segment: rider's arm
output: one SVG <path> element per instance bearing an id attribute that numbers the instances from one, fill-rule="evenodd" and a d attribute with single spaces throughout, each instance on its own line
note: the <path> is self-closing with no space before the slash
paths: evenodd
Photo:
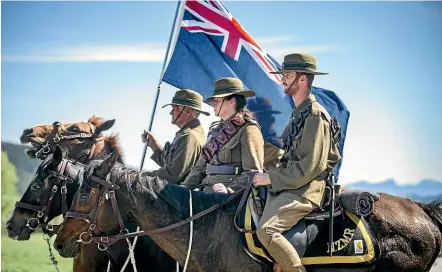
<path id="1" fill-rule="evenodd" d="M 255 125 L 248 125 L 245 129 L 241 136 L 241 155 L 242 167 L 244 171 L 240 176 L 233 181 L 234 182 L 227 187 L 228 192 L 233 192 L 245 187 L 247 185 L 248 177 L 248 172 L 252 170 L 262 172 L 263 168 L 264 156 L 264 141 L 260 129 Z"/>
<path id="2" fill-rule="evenodd" d="M 165 158 L 164 153 L 165 151 L 163 147 L 161 146 L 159 146 L 153 153 L 151 157 L 151 159 L 157 163 L 160 167 L 163 167 L 165 163 L 164 158 Z"/>
<path id="3" fill-rule="evenodd" d="M 170 148 L 172 153 L 167 156 L 171 156 L 171 160 L 170 158 L 165 165 L 162 159 L 163 165 L 160 169 L 154 171 L 150 171 L 148 175 L 154 176 L 158 176 L 163 179 L 167 180 L 170 183 L 176 184 L 188 173 L 198 160 L 199 155 L 201 151 L 201 146 L 195 136 L 190 133 L 180 136 L 176 141 Z"/>

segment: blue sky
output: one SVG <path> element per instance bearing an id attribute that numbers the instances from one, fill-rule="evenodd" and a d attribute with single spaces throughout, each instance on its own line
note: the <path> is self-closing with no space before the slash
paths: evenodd
<path id="1" fill-rule="evenodd" d="M 331 73 L 315 79 L 314 85 L 335 91 L 351 111 L 340 181 L 344 183 L 360 180 L 376 182 L 393 177 L 398 183 L 413 183 L 425 178 L 442 180 L 442 140 L 442 111 L 440 106 L 442 95 L 442 3 L 396 2 L 240 2 L 226 1 L 224 5 L 265 50 L 281 62 L 284 54 L 299 51 L 309 52 L 317 57 L 319 69 Z M 111 132 L 119 134 L 128 163 L 139 167 L 143 147 L 139 135 L 148 125 L 153 101 L 176 6 L 176 2 L 1 2 L 2 55 L 1 68 L 2 141 L 18 142 L 22 129 L 39 124 L 49 124 L 56 120 L 65 122 L 85 120 L 94 114 L 107 118 L 116 118 L 116 123 Z M 177 128 L 170 124 L 169 109 L 159 107 L 152 130 L 164 142 L 172 139 Z M 169 102 L 176 89 L 165 83 L 158 106 Z M 146 169 L 158 167 L 147 157 L 145 163 Z M 203 122 L 206 127 L 214 119 L 204 117 Z"/>

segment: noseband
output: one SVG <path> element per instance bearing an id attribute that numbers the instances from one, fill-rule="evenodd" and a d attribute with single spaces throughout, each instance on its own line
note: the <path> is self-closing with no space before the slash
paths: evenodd
<path id="1" fill-rule="evenodd" d="M 89 213 L 81 213 L 70 211 L 66 213 L 66 218 L 77 218 L 85 220 L 89 225 L 88 231 L 80 234 L 78 242 L 80 242 L 84 244 L 88 244 L 93 241 L 98 243 L 98 248 L 102 251 L 107 249 L 108 237 L 100 237 L 100 232 L 96 225 L 98 219 L 97 214 L 98 209 L 104 204 L 106 200 L 110 199 L 112 206 L 113 212 L 117 217 L 120 228 L 120 235 L 127 234 L 128 231 L 124 224 L 118 205 L 115 195 L 115 190 L 118 190 L 120 187 L 110 181 L 110 173 L 106 176 L 106 180 L 101 179 L 94 176 L 93 175 L 89 177 L 91 180 L 100 184 L 100 190 L 99 195 L 101 195 L 97 202 Z"/>
<path id="2" fill-rule="evenodd" d="M 28 219 L 26 225 L 29 229 L 34 230 L 38 229 L 40 227 L 51 235 L 57 232 L 59 225 L 55 225 L 47 224 L 48 219 L 53 199 L 60 185 L 61 198 L 62 214 L 65 215 L 68 205 L 66 195 L 67 197 L 67 183 L 73 183 L 73 180 L 66 175 L 74 176 L 78 175 L 79 171 L 85 166 L 75 162 L 66 159 L 62 159 L 56 171 L 49 170 L 50 175 L 48 179 L 52 177 L 56 178 L 57 182 L 52 186 L 50 195 L 46 204 L 47 205 L 40 206 L 18 201 L 16 202 L 15 207 L 31 210 L 37 212 L 37 217 L 33 217 Z M 37 224 L 32 224 L 34 222 Z"/>
<path id="3" fill-rule="evenodd" d="M 52 124 L 54 128 L 51 133 L 46 139 L 42 146 L 35 154 L 36 157 L 43 160 L 44 159 L 55 150 L 55 146 L 60 142 L 65 140 L 82 139 L 92 139 L 91 146 L 80 152 L 80 153 L 77 157 L 78 160 L 82 162 L 81 157 L 87 155 L 89 160 L 93 155 L 95 148 L 97 142 L 104 140 L 104 137 L 99 137 L 96 133 L 95 127 L 92 123 L 88 122 L 90 129 L 90 133 L 80 132 L 81 133 L 71 132 L 67 131 L 64 125 L 60 122 L 57 121 Z"/>

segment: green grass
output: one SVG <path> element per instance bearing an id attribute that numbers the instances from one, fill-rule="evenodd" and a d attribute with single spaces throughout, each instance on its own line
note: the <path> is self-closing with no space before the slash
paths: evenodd
<path id="1" fill-rule="evenodd" d="M 49 257 L 49 253 L 47 244 L 43 237 L 43 233 L 37 233 L 31 235 L 31 239 L 27 241 L 19 241 L 13 240 L 4 235 L 1 238 L 1 272 L 24 272 L 31 271 L 52 272 L 56 271 Z M 72 271 L 73 258 L 62 258 L 53 247 L 54 236 L 50 242 L 53 254 L 58 262 L 58 267 L 61 272 Z"/>

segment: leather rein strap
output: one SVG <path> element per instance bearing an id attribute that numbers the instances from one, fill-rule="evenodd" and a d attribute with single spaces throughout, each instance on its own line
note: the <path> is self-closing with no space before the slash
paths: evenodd
<path id="1" fill-rule="evenodd" d="M 116 202 L 115 193 L 109 196 L 112 202 L 112 207 L 116 215 L 117 215 L 121 230 L 120 234 L 113 236 L 91 237 L 91 240 L 86 243 L 88 243 L 92 241 L 103 245 L 107 247 L 122 239 L 130 238 L 140 236 L 144 236 L 158 233 L 170 230 L 184 225 L 192 221 L 202 217 L 220 208 L 233 200 L 243 193 L 244 187 L 233 194 L 228 198 L 222 202 L 214 205 L 209 208 L 183 220 L 167 226 L 152 230 L 145 231 L 141 231 L 129 233 L 123 233 L 124 231 L 128 232 L 124 225 L 118 205 Z M 112 188 L 117 191 L 120 187 L 110 182 L 108 178 L 105 180 L 98 178 L 94 176 L 89 177 L 94 181 L 99 183 L 106 188 Z M 82 218 L 86 217 L 90 218 L 90 214 L 86 215 L 73 212 L 68 212 L 65 217 L 77 217 Z M 99 207 L 98 203 L 95 207 Z M 193 193 L 190 190 L 189 193 Z M 85 243 L 84 241 L 81 242 Z"/>

